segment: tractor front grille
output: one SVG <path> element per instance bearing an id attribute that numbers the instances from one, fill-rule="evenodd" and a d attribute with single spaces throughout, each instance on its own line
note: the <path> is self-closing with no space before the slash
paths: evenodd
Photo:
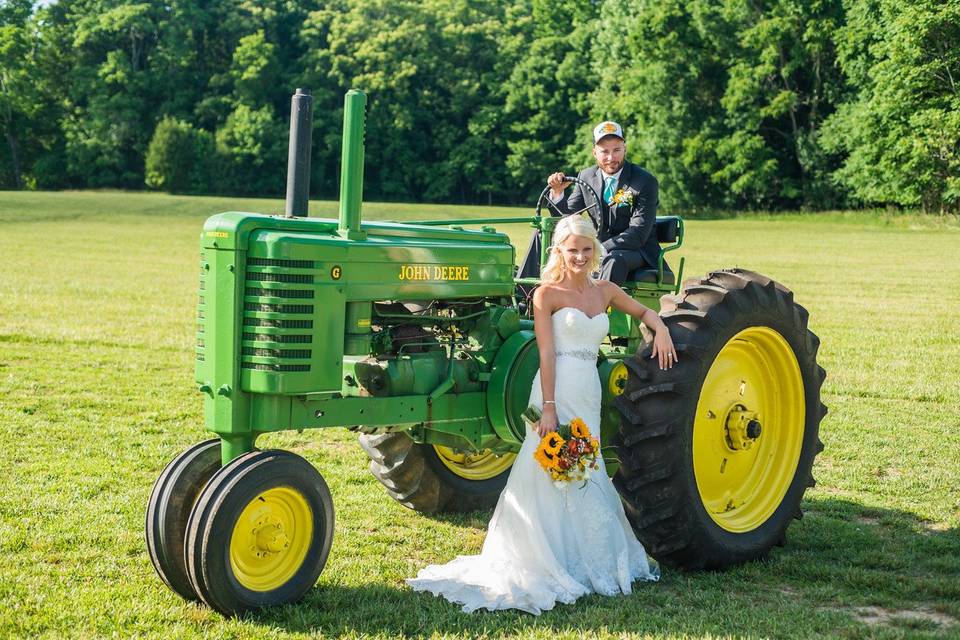
<path id="1" fill-rule="evenodd" d="M 252 297 L 275 298 L 298 299 L 312 299 L 315 293 L 311 290 L 294 289 L 292 290 L 278 290 L 261 288 L 247 287 L 245 291 L 245 296 Z"/>
<path id="2" fill-rule="evenodd" d="M 251 391 L 271 391 L 295 387 L 299 388 L 309 383 L 309 377 L 297 379 L 289 378 L 290 374 L 310 374 L 318 345 L 314 344 L 314 322 L 317 275 L 314 261 L 248 258 L 243 289 L 243 302 L 241 367 L 244 371 L 244 386 Z"/>
<path id="3" fill-rule="evenodd" d="M 205 258 L 205 254 L 201 251 L 200 258 L 197 321 L 197 335 L 195 349 L 195 360 L 199 363 L 205 362 L 205 344 L 203 338 L 205 332 L 206 314 L 206 300 L 205 296 L 207 265 Z"/>
<path id="4" fill-rule="evenodd" d="M 253 363 L 243 362 L 241 368 L 250 370 L 272 372 L 310 372 L 310 365 L 289 365 Z"/>
<path id="5" fill-rule="evenodd" d="M 257 312 L 283 314 L 312 314 L 314 311 L 314 305 L 293 305 L 273 304 L 245 302 L 244 309 L 249 312 Z"/>
<path id="6" fill-rule="evenodd" d="M 332 339 L 329 318 L 342 293 L 331 301 L 330 294 L 339 292 L 331 284 L 328 265 L 310 260 L 294 260 L 248 257 L 232 251 L 203 248 L 201 254 L 195 341 L 197 381 L 201 384 L 220 385 L 231 380 L 239 366 L 239 388 L 242 392 L 269 394 L 300 394 L 340 390 L 342 378 L 342 326 L 338 325 Z M 234 328 L 239 313 L 239 326 L 236 334 Z M 342 318 L 342 301 L 341 308 L 335 317 Z"/>
<path id="7" fill-rule="evenodd" d="M 244 320 L 244 326 L 259 327 L 267 327 L 291 329 L 313 329 L 313 320 L 290 320 L 247 317 Z"/>
<path id="8" fill-rule="evenodd" d="M 245 347 L 241 350 L 243 355 L 282 359 L 284 358 L 291 359 L 299 359 L 310 358 L 313 351 L 305 349 L 275 349 L 263 348 Z"/>
<path id="9" fill-rule="evenodd" d="M 315 281 L 312 274 L 296 274 L 274 273 L 265 273 L 253 272 L 247 271 L 247 282 L 281 282 L 311 284 Z"/>
<path id="10" fill-rule="evenodd" d="M 270 335 L 257 333 L 243 332 L 243 340 L 248 341 L 276 342 L 283 343 L 308 343 L 312 342 L 312 336 L 308 335 Z"/>
<path id="11" fill-rule="evenodd" d="M 297 260 L 275 259 L 255 258 L 251 257 L 247 261 L 248 266 L 253 267 L 278 267 L 290 269 L 313 269 L 315 266 L 314 262 L 309 260 Z"/>

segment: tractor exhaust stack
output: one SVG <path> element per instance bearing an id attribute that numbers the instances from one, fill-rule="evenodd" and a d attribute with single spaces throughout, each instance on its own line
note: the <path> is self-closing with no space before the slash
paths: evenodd
<path id="1" fill-rule="evenodd" d="M 362 91 L 351 90 L 345 95 L 342 149 L 339 218 L 338 232 L 341 236 L 351 239 L 363 239 L 366 235 L 361 229 L 361 214 L 364 162 L 364 140 L 365 130 L 364 117 L 366 96 Z"/>
<path id="2" fill-rule="evenodd" d="M 291 113 L 288 148 L 288 166 L 285 211 L 286 217 L 308 217 L 310 171 L 311 167 L 311 144 L 313 117 L 313 98 L 308 91 L 298 88 L 291 100 Z"/>

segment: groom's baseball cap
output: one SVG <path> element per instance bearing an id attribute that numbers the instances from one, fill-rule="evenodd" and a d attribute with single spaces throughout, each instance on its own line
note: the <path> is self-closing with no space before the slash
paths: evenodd
<path id="1" fill-rule="evenodd" d="M 596 126 L 593 131 L 593 137 L 595 145 L 603 138 L 610 135 L 616 136 L 625 141 L 625 139 L 622 128 L 618 123 L 611 121 L 604 121 Z"/>

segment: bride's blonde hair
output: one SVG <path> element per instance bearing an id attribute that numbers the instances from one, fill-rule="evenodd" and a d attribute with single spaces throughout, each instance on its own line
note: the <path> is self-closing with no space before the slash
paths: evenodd
<path id="1" fill-rule="evenodd" d="M 549 257 L 541 272 L 541 282 L 559 282 L 565 276 L 567 268 L 562 252 L 561 246 L 570 236 L 574 236 L 591 239 L 593 246 L 593 256 L 590 266 L 590 271 L 595 272 L 599 269 L 600 263 L 605 252 L 597 237 L 597 233 L 592 223 L 579 215 L 571 215 L 563 218 L 556 226 L 553 235 L 553 242 L 549 249 Z"/>

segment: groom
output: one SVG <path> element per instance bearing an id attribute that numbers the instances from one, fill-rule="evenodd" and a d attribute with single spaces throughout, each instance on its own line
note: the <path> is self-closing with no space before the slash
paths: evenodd
<path id="1" fill-rule="evenodd" d="M 592 186 L 602 201 L 588 212 L 598 224 L 600 241 L 607 253 L 600 267 L 600 278 L 620 284 L 626 281 L 629 273 L 640 267 L 655 268 L 660 253 L 655 231 L 658 196 L 658 183 L 655 177 L 639 166 L 625 160 L 626 144 L 622 128 L 617 122 L 605 121 L 595 127 L 593 133 L 593 155 L 598 164 L 579 171 L 578 177 Z M 572 183 L 563 180 L 563 172 L 551 174 L 547 182 L 551 189 L 550 199 L 564 216 L 575 213 L 594 203 L 593 195 L 589 191 L 585 194 L 578 184 L 569 195 L 563 190 Z M 521 270 L 521 276 L 536 275 L 536 262 L 539 256 L 538 238 L 534 238 Z"/>

